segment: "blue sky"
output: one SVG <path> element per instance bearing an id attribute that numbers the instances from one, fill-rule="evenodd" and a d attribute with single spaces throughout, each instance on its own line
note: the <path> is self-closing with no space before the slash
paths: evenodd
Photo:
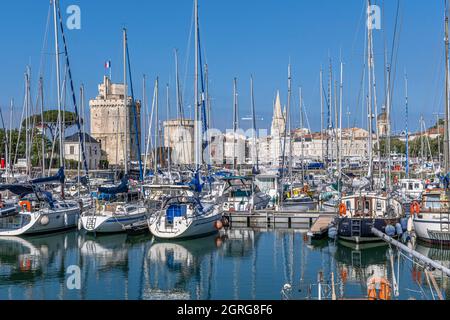
<path id="1" fill-rule="evenodd" d="M 365 117 L 358 99 L 361 89 L 361 80 L 364 60 L 365 0 L 199 0 L 202 43 L 205 58 L 209 66 L 211 95 L 213 100 L 213 126 L 222 129 L 232 127 L 233 77 L 238 78 L 240 116 L 245 117 L 250 114 L 250 75 L 254 74 L 257 114 L 264 119 L 257 126 L 269 129 L 272 113 L 272 105 L 277 89 L 281 92 L 283 105 L 287 99 L 287 64 L 291 61 L 293 72 L 293 122 L 299 124 L 298 88 L 302 86 L 308 119 L 313 130 L 320 130 L 319 72 L 322 66 L 326 70 L 331 56 L 336 77 L 340 58 L 345 62 L 344 83 L 344 108 L 349 108 L 351 125 L 361 126 Z M 67 31 L 72 68 L 76 88 L 83 82 L 88 98 L 94 98 L 105 71 L 104 62 L 112 59 L 113 81 L 122 82 L 122 27 L 128 28 L 136 96 L 142 97 L 142 76 L 146 73 L 148 80 L 147 95 L 152 96 L 154 79 L 159 75 L 161 88 L 167 83 L 171 85 L 171 101 L 175 101 L 175 72 L 173 50 L 179 48 L 181 79 L 185 88 L 185 113 L 190 114 L 187 106 L 193 104 L 193 44 L 188 48 L 193 9 L 193 0 L 136 0 L 120 1 L 94 0 L 61 0 L 63 12 L 71 4 L 79 5 L 82 11 L 82 30 Z M 404 72 L 409 74 L 410 127 L 417 130 L 421 114 L 430 126 L 437 112 L 443 112 L 444 64 L 444 1 L 416 0 L 412 1 L 400 0 L 398 56 L 396 70 L 393 115 L 394 131 L 402 131 L 405 125 L 404 98 Z M 13 97 L 16 102 L 15 118 L 20 118 L 23 98 L 23 79 L 26 66 L 31 64 L 33 76 L 32 91 L 36 92 L 40 61 L 45 61 L 44 73 L 47 105 L 56 105 L 52 27 L 43 56 L 42 51 L 49 7 L 49 0 L 3 1 L 0 13 L 0 28 L 2 35 L 2 49 L 0 53 L 0 103 L 7 119 L 8 102 Z M 397 0 L 377 2 L 384 9 L 382 16 L 382 30 L 374 31 L 379 108 L 384 100 L 384 77 L 383 72 L 385 41 L 390 55 L 396 14 Z M 165 97 L 165 89 L 161 89 L 160 97 Z M 242 128 L 250 124 L 243 121 Z"/>

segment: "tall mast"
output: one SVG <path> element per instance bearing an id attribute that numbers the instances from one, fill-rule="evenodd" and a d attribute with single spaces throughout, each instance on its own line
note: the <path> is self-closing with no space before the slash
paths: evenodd
<path id="1" fill-rule="evenodd" d="M 369 163 L 368 176 L 370 183 L 370 191 L 373 187 L 373 134 L 373 130 L 372 126 L 373 122 L 372 97 L 372 61 L 372 21 L 369 16 L 370 0 L 368 0 L 367 14 L 368 26 L 367 56 L 368 62 L 367 61 L 368 75 L 368 97 L 367 101 L 368 123 L 368 129 L 369 133 L 368 142 L 368 149 Z"/>
<path id="2" fill-rule="evenodd" d="M 200 140 L 200 136 L 199 132 L 201 128 L 199 121 L 199 89 L 198 85 L 199 75 L 199 42 L 198 9 L 198 0 L 194 0 L 194 8 L 195 30 L 195 65 L 194 88 L 194 94 L 195 122 L 194 126 L 195 134 L 195 163 L 197 167 L 201 166 L 201 146 L 199 142 Z"/>
<path id="3" fill-rule="evenodd" d="M 30 69 L 31 68 L 27 67 L 27 71 L 25 76 L 26 86 L 26 94 L 25 113 L 26 117 L 25 121 L 26 151 L 26 172 L 27 176 L 31 178 L 30 161 L 30 133 L 29 135 L 30 125 L 29 121 L 30 113 Z"/>
<path id="4" fill-rule="evenodd" d="M 159 140 L 159 76 L 156 80 L 155 97 L 155 131 L 154 144 L 155 148 L 154 153 L 154 173 L 156 180 L 157 182 L 158 180 L 158 173 L 157 175 L 158 167 L 158 163 L 157 156 L 158 158 Z"/>
<path id="5" fill-rule="evenodd" d="M 166 105 L 167 117 L 167 121 L 171 120 L 170 119 L 170 91 L 169 84 L 167 84 L 166 87 Z M 168 145 L 167 155 L 168 153 L 168 167 L 169 175 L 171 175 L 171 157 L 170 142 Z M 168 132 L 169 138 L 166 140 L 169 141 L 171 133 L 170 128 L 170 126 L 168 126 Z"/>
<path id="6" fill-rule="evenodd" d="M 252 152 L 253 160 L 252 160 L 254 167 L 256 164 L 256 169 L 259 173 L 259 162 L 257 146 L 258 135 L 257 135 L 256 114 L 255 107 L 254 86 L 253 76 L 251 76 L 251 103 L 252 111 L 253 131 L 253 154 Z"/>
<path id="7" fill-rule="evenodd" d="M 322 161 L 323 163 L 325 158 L 324 151 L 324 146 L 323 142 L 324 138 L 324 97 L 323 78 L 323 71 L 321 68 L 320 73 L 320 83 L 321 111 L 321 155 Z"/>
<path id="8" fill-rule="evenodd" d="M 129 152 L 128 141 L 129 128 L 128 113 L 128 101 L 127 78 L 127 67 L 126 62 L 127 52 L 126 47 L 127 49 L 127 31 L 124 27 L 123 32 L 123 66 L 124 76 L 123 74 L 124 80 L 123 79 L 124 85 L 124 107 L 125 129 L 125 138 L 124 145 L 125 149 L 124 158 L 124 162 L 125 174 L 128 174 L 128 156 Z"/>
<path id="9" fill-rule="evenodd" d="M 8 151 L 9 157 L 8 163 L 9 167 L 9 172 L 11 175 L 13 171 L 12 154 L 12 125 L 13 121 L 14 103 L 14 99 L 11 99 L 10 112 L 10 126 L 9 131 L 10 129 L 9 136 L 9 153 Z M 7 176 L 9 177 L 8 174 Z"/>
<path id="10" fill-rule="evenodd" d="M 449 66 L 449 20 L 447 10 L 447 1 L 445 1 L 445 53 L 446 75 L 445 80 L 446 78 L 445 88 L 446 96 L 445 119 L 445 123 L 444 146 L 444 166 L 445 174 L 449 173 L 450 169 L 450 148 L 449 129 L 450 131 L 449 124 L 450 103 L 449 82 L 449 71 L 450 73 Z"/>
<path id="11" fill-rule="evenodd" d="M 387 151 L 387 164 L 386 168 L 387 172 L 387 186 L 388 190 L 392 190 L 391 171 L 391 100 L 391 87 L 390 85 L 391 69 L 389 65 L 387 68 L 387 94 L 386 105 L 387 127 L 386 147 Z"/>
<path id="12" fill-rule="evenodd" d="M 405 101 L 406 121 L 406 169 L 405 167 L 406 173 L 406 178 L 409 178 L 409 138 L 408 119 L 408 111 L 409 113 L 408 106 L 408 79 L 406 73 L 405 76 Z"/>
<path id="13" fill-rule="evenodd" d="M 142 94 L 142 102 L 143 116 L 144 140 L 146 143 L 147 139 L 147 110 L 148 104 L 147 100 L 146 87 L 146 76 L 144 73 L 143 77 L 142 84 L 143 91 Z M 144 172 L 144 178 L 145 176 L 145 170 Z M 141 122 L 142 124 L 142 119 Z"/>
<path id="14" fill-rule="evenodd" d="M 59 5 L 58 0 L 53 0 L 54 18 L 54 23 L 55 45 L 56 72 L 57 97 L 58 115 L 59 123 L 59 127 L 60 163 L 60 167 L 64 167 L 64 156 L 63 135 L 62 111 L 61 92 L 61 80 L 60 70 L 59 47 L 58 27 L 57 22 L 57 6 Z M 64 188 L 61 189 L 64 190 Z"/>
<path id="15" fill-rule="evenodd" d="M 328 104 L 327 102 L 328 111 L 327 109 L 328 115 L 328 120 L 327 141 L 327 161 L 329 161 L 330 154 L 329 137 L 330 133 L 331 135 L 332 125 L 332 117 L 331 113 L 332 101 L 332 64 L 331 59 L 330 57 L 329 66 L 329 72 L 328 93 Z"/>
<path id="16" fill-rule="evenodd" d="M 233 112 L 233 168 L 236 172 L 237 169 L 236 152 L 236 135 L 238 127 L 238 103 L 237 82 L 237 78 L 234 78 L 233 93 L 234 91 L 233 97 L 234 95 Z"/>
<path id="17" fill-rule="evenodd" d="M 288 165 L 289 175 L 291 190 L 292 192 L 293 184 L 293 180 L 292 159 L 292 145 L 291 124 L 291 108 L 292 86 L 292 80 L 291 65 L 289 62 L 288 71 L 288 98 L 286 116 L 286 120 L 288 129 L 289 137 L 289 163 Z M 286 140 L 287 136 L 285 136 Z"/>
<path id="18" fill-rule="evenodd" d="M 343 84 L 344 78 L 343 80 L 344 74 L 344 65 L 342 61 L 341 62 L 340 79 L 340 83 L 339 104 L 339 124 L 338 145 L 338 171 L 339 173 L 338 186 L 340 190 L 341 179 L 342 177 L 342 154 L 343 150 L 342 145 L 342 131 L 343 127 L 342 125 L 343 103 L 343 90 L 344 82 Z"/>
<path id="19" fill-rule="evenodd" d="M 40 77 L 39 82 L 40 99 L 42 100 L 40 102 L 41 106 L 41 123 L 42 129 L 41 127 L 42 133 L 41 143 L 42 157 L 42 177 L 46 176 L 45 175 L 45 155 L 46 151 L 45 148 L 45 144 L 46 128 L 44 124 L 44 96 L 43 83 L 43 79 L 44 78 Z"/>
<path id="20" fill-rule="evenodd" d="M 301 179 L 302 185 L 304 182 L 305 173 L 304 158 L 304 120 L 303 101 L 303 95 L 301 86 L 299 90 L 300 108 L 300 117 L 301 137 L 301 159 L 302 175 Z"/>

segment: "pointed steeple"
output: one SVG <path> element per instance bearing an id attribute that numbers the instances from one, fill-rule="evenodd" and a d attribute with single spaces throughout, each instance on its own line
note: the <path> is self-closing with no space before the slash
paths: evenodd
<path id="1" fill-rule="evenodd" d="M 280 135 L 285 129 L 285 117 L 283 114 L 282 110 L 282 106 L 280 97 L 280 93 L 281 92 L 277 91 L 277 95 L 274 106 L 274 111 L 271 131 L 273 136 L 274 135 Z"/>
<path id="2" fill-rule="evenodd" d="M 282 119 L 283 117 L 282 111 L 281 108 L 282 108 L 281 105 L 280 93 L 281 92 L 277 91 L 277 96 L 275 104 L 274 117 L 274 119 Z"/>

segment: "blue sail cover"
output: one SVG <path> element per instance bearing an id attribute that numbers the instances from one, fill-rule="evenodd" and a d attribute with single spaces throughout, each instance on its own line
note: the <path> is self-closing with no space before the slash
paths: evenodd
<path id="1" fill-rule="evenodd" d="M 191 182 L 189 183 L 189 187 L 195 192 L 201 193 L 203 187 L 200 181 L 199 172 L 197 171 L 194 176 Z"/>
<path id="2" fill-rule="evenodd" d="M 0 191 L 9 191 L 16 195 L 21 197 L 21 198 L 30 194 L 34 193 L 34 189 L 32 185 L 0 185 Z"/>
<path id="3" fill-rule="evenodd" d="M 110 195 L 114 195 L 122 193 L 128 193 L 128 179 L 126 176 L 122 181 L 120 185 L 116 187 L 109 188 L 105 188 L 99 187 L 98 190 L 99 193 Z"/>
<path id="4" fill-rule="evenodd" d="M 49 183 L 60 182 L 62 185 L 65 181 L 65 177 L 64 168 L 60 168 L 56 176 L 45 178 L 41 178 L 33 180 L 30 183 L 34 185 L 44 184 Z"/>

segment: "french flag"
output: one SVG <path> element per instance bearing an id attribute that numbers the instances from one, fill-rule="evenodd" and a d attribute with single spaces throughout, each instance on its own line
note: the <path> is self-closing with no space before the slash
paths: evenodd
<path id="1" fill-rule="evenodd" d="M 107 61 L 106 63 L 105 61 L 105 69 L 110 69 L 111 67 L 111 61 Z"/>

